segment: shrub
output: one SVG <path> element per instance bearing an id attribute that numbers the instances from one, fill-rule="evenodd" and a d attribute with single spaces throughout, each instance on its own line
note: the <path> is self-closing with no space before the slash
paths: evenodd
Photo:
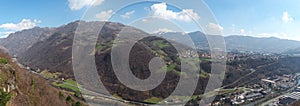
<path id="1" fill-rule="evenodd" d="M 69 101 L 67 102 L 72 101 L 71 95 L 70 97 L 69 95 L 66 99 L 66 101 Z"/>
<path id="2" fill-rule="evenodd" d="M 76 91 L 74 95 L 76 97 L 81 98 L 81 92 L 80 91 Z"/>
<path id="3" fill-rule="evenodd" d="M 0 64 L 7 64 L 8 63 L 7 59 L 0 57 Z"/>
<path id="4" fill-rule="evenodd" d="M 0 92 L 0 106 L 6 106 L 6 103 L 10 100 L 11 96 L 9 93 L 4 92 Z"/>
<path id="5" fill-rule="evenodd" d="M 82 104 L 81 103 L 77 101 L 77 102 L 72 104 L 72 106 L 82 106 Z"/>
<path id="6" fill-rule="evenodd" d="M 31 86 L 33 92 L 34 90 L 35 84 L 35 80 L 33 78 L 31 81 Z"/>
<path id="7" fill-rule="evenodd" d="M 64 95 L 60 90 L 58 94 L 59 98 L 64 98 Z"/>

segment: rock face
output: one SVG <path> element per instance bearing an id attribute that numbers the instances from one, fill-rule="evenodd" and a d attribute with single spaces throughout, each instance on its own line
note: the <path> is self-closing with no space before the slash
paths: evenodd
<path id="1" fill-rule="evenodd" d="M 19 67 L 16 63 L 11 60 L 7 53 L 3 53 L 3 50 L 0 50 L 0 56 L 1 60 L 0 67 L 0 95 L 1 105 L 16 106 L 26 106 L 41 105 L 54 106 L 52 105 L 66 106 L 70 105 L 63 99 L 59 99 L 59 91 L 55 88 L 51 86 L 50 86 L 48 82 L 42 78 L 36 75 L 29 72 L 25 71 Z M 4 63 L 3 60 L 7 60 Z"/>

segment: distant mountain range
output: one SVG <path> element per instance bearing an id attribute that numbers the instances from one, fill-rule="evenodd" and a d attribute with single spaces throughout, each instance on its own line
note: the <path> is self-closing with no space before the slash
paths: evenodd
<path id="1" fill-rule="evenodd" d="M 282 53 L 285 54 L 298 55 L 300 55 L 300 47 L 297 48 L 288 50 Z"/>
<path id="2" fill-rule="evenodd" d="M 292 49 L 299 48 L 300 46 L 300 42 L 298 41 L 282 39 L 277 38 L 273 37 L 265 38 L 259 38 L 247 36 L 239 36 L 235 35 L 237 36 L 231 36 L 225 37 L 225 38 L 227 49 L 232 50 L 237 50 L 252 51 L 256 52 L 273 53 L 282 53 Z"/>
<path id="3" fill-rule="evenodd" d="M 276 38 L 275 37 L 263 38 L 251 37 L 251 36 L 231 35 L 233 36 L 228 36 L 224 37 L 224 42 L 225 40 L 227 50 L 230 51 L 249 51 L 263 53 L 283 53 L 287 51 L 295 49 L 300 47 L 300 41 L 289 40 Z M 193 41 L 195 46 L 200 49 L 209 49 L 209 45 L 206 36 L 216 36 L 214 35 L 206 35 L 203 33 L 198 31 L 198 32 L 187 33 L 187 34 L 177 32 L 159 33 L 157 35 L 166 37 L 178 42 L 180 42 L 186 45 L 192 46 L 190 41 L 189 38 Z M 178 35 L 181 36 L 186 36 L 184 37 L 178 37 Z"/>
<path id="4" fill-rule="evenodd" d="M 226 47 L 228 51 L 236 50 L 239 51 L 248 51 L 264 53 L 284 53 L 293 51 L 298 48 L 300 48 L 300 42 L 298 41 L 282 39 L 277 38 L 273 37 L 265 38 L 260 38 L 247 36 L 235 35 L 231 35 L 233 36 L 228 36 L 224 37 L 224 39 L 226 43 Z M 34 44 L 38 42 L 38 41 L 42 41 L 46 39 L 50 36 L 58 31 L 61 33 L 63 32 L 70 31 L 75 31 L 76 27 L 76 26 L 72 28 L 66 29 L 70 24 L 61 27 L 55 28 L 44 28 L 36 27 L 34 28 L 21 31 L 11 34 L 6 38 L 0 39 L 0 44 L 8 49 L 9 49 L 11 55 L 18 55 L 24 52 Z M 189 39 L 184 39 L 188 37 L 191 38 L 197 48 L 202 49 L 209 49 L 209 45 L 206 39 L 206 37 L 204 33 L 197 31 L 198 32 L 193 32 L 185 34 L 180 32 L 174 32 L 158 33 L 155 35 L 163 36 L 171 39 L 178 42 L 191 46 L 192 43 L 191 43 Z M 181 36 L 186 36 L 184 37 L 179 37 Z M 213 36 L 211 35 L 206 35 L 209 36 Z"/>

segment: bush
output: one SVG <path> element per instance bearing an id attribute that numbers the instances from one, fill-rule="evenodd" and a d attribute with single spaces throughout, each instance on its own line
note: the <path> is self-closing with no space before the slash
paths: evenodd
<path id="1" fill-rule="evenodd" d="M 60 90 L 58 94 L 59 98 L 64 98 L 64 95 Z"/>
<path id="2" fill-rule="evenodd" d="M 81 97 L 81 92 L 80 91 L 76 91 L 74 95 L 76 97 L 81 98 L 82 96 Z"/>
<path id="3" fill-rule="evenodd" d="M 66 99 L 66 101 L 69 101 L 67 102 L 72 101 L 71 95 L 70 97 L 69 95 Z"/>
<path id="4" fill-rule="evenodd" d="M 7 64 L 8 63 L 7 59 L 0 57 L 0 63 L 3 64 Z"/>
<path id="5" fill-rule="evenodd" d="M 5 92 L 1 92 L 0 95 L 0 106 L 6 106 L 6 103 L 10 100 L 11 96 L 10 94 Z"/>
<path id="6" fill-rule="evenodd" d="M 31 85 L 32 91 L 34 91 L 35 84 L 35 80 L 33 79 L 32 78 Z"/>
<path id="7" fill-rule="evenodd" d="M 82 106 L 82 104 L 81 103 L 77 101 L 77 102 L 72 104 L 72 106 Z"/>

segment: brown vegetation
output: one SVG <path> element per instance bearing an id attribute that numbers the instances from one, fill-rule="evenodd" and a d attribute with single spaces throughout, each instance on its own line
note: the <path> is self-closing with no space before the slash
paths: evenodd
<path id="1" fill-rule="evenodd" d="M 49 85 L 48 82 L 39 76 L 23 70 L 17 64 L 12 61 L 8 55 L 8 54 L 3 53 L 1 49 L 0 51 L 0 57 L 5 58 L 8 60 L 8 64 L 4 66 L 5 65 L 0 65 L 0 71 L 7 72 L 5 73 L 10 73 L 10 76 L 7 76 L 8 80 L 12 80 L 9 82 L 16 81 L 13 83 L 16 89 L 15 89 L 10 92 L 11 98 L 7 105 L 16 106 L 55 106 L 53 105 L 63 106 L 72 105 L 67 103 L 64 99 L 59 99 L 59 90 Z"/>

